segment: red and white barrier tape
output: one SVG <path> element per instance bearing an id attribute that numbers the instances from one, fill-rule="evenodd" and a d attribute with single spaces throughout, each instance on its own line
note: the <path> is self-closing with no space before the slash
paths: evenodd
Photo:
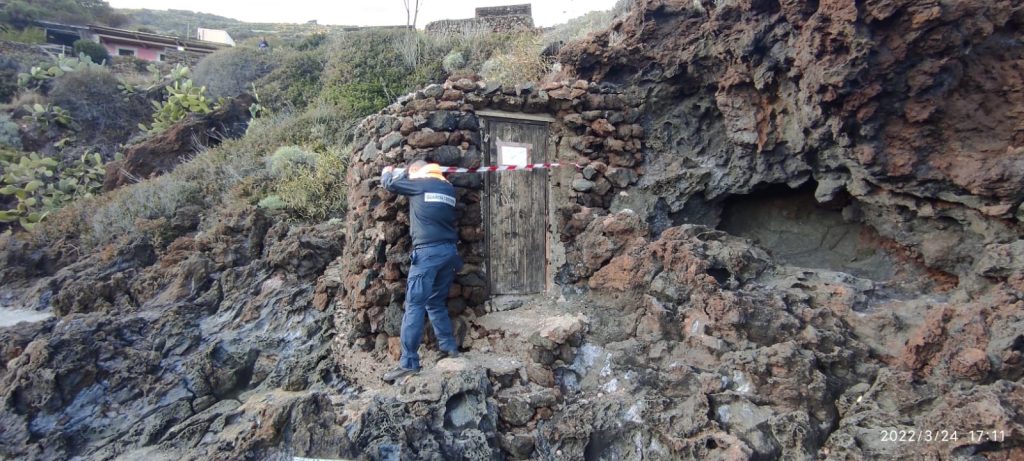
<path id="1" fill-rule="evenodd" d="M 549 169 L 563 166 L 561 163 L 536 163 L 538 164 L 485 166 L 473 168 L 445 167 L 441 167 L 442 173 L 474 173 L 496 171 L 534 170 L 537 169 Z M 397 168 L 393 170 L 396 174 L 405 171 L 405 168 Z"/>

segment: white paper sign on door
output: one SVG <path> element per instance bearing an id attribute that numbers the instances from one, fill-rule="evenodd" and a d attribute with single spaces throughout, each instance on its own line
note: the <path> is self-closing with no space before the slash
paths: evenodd
<path id="1" fill-rule="evenodd" d="M 529 161 L 529 150 L 528 146 L 514 145 L 501 145 L 499 148 L 498 164 L 503 165 L 526 166 Z"/>

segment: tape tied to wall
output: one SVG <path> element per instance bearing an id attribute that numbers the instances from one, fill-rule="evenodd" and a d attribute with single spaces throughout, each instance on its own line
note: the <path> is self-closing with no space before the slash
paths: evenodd
<path id="1" fill-rule="evenodd" d="M 441 173 L 471 173 L 496 172 L 523 170 L 550 169 L 564 166 L 560 163 L 536 163 L 538 164 L 516 165 L 506 165 L 484 166 L 473 168 L 450 167 L 442 166 Z M 397 174 L 405 171 L 407 168 L 397 168 L 392 171 Z M 578 165 L 573 165 L 578 168 L 582 168 Z"/>

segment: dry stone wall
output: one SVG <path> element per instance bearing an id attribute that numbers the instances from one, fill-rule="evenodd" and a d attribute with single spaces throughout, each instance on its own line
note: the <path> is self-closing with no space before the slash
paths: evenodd
<path id="1" fill-rule="evenodd" d="M 522 4 L 520 5 L 510 5 L 491 7 L 484 7 L 476 8 L 475 17 L 466 19 L 456 19 L 435 21 L 427 24 L 424 29 L 429 33 L 441 35 L 458 35 L 467 30 L 484 29 L 494 32 L 511 32 L 521 30 L 532 30 L 534 26 L 531 4 Z"/>
<path id="2" fill-rule="evenodd" d="M 428 24 L 424 27 L 427 33 L 438 35 L 458 35 L 463 33 L 468 30 L 474 30 L 481 29 L 499 33 L 533 29 L 534 24 L 531 16 L 525 16 L 517 15 L 515 16 L 501 16 L 481 18 L 456 19 L 435 21 Z"/>
<path id="3" fill-rule="evenodd" d="M 505 87 L 473 78 L 432 85 L 406 96 L 380 113 L 366 118 L 358 128 L 348 179 L 350 192 L 346 234 L 352 236 L 343 256 L 353 264 L 345 270 L 336 320 L 342 341 L 366 350 L 397 347 L 411 246 L 407 200 L 379 187 L 379 172 L 387 165 L 403 165 L 421 158 L 447 166 L 478 167 L 485 163 L 483 148 L 486 142 L 479 110 L 497 110 L 517 113 L 548 114 L 556 120 L 549 126 L 548 157 L 569 166 L 551 171 L 551 208 L 555 210 L 553 228 L 564 237 L 558 241 L 571 241 L 572 232 L 563 232 L 574 213 L 595 207 L 597 214 L 611 205 L 614 196 L 631 187 L 641 176 L 643 128 L 639 124 L 639 97 L 619 91 L 618 87 L 581 81 Z M 459 251 L 466 264 L 450 290 L 448 306 L 460 335 L 466 330 L 461 316 L 472 315 L 488 298 L 484 217 L 484 177 L 479 173 L 448 175 L 456 189 L 458 204 Z"/>

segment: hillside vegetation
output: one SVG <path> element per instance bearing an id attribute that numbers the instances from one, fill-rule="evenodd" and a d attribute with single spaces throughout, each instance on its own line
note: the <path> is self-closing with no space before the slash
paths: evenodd
<path id="1" fill-rule="evenodd" d="M 0 393 L 6 397 L 0 416 L 0 459 L 163 459 L 142 453 L 179 431 L 171 427 L 197 413 L 251 400 L 237 391 L 259 382 L 273 393 L 341 386 L 346 380 L 331 357 L 333 309 L 309 309 L 317 274 L 342 251 L 349 190 L 346 179 L 355 126 L 363 119 L 428 84 L 484 71 L 509 83 L 535 82 L 551 69 L 550 57 L 541 57 L 542 37 L 469 31 L 452 37 L 431 37 L 417 31 L 361 30 L 310 34 L 273 42 L 270 51 L 244 45 L 215 53 L 190 68 L 154 65 L 141 72 L 134 62 L 99 65 L 87 56 L 54 60 L 36 54 L 30 46 L 0 64 L 11 90 L 0 111 L 0 299 L 5 305 L 33 307 L 20 300 L 41 277 L 62 276 L 42 297 L 27 294 L 58 318 L 95 318 L 108 326 L 63 343 L 46 330 L 0 327 L 0 356 L 26 358 L 28 344 L 61 353 L 61 371 L 47 373 L 18 363 L 0 368 Z M 267 450 L 291 450 L 282 439 L 260 440 L 259 432 L 228 422 L 222 435 L 242 434 L 227 450 L 241 454 L 232 458 L 219 448 L 207 455 L 174 452 L 180 459 L 267 459 Z M 206 293 L 203 300 L 145 311 L 155 316 L 140 329 L 123 330 L 121 320 L 138 321 L 121 307 L 149 299 L 169 286 L 166 278 L 181 276 L 181 292 Z M 253 297 L 274 267 L 287 274 L 289 295 L 215 325 L 201 321 L 218 308 L 211 304 L 258 306 Z M 126 174 L 133 154 L 159 148 L 177 155 L 177 164 L 149 175 Z M 187 136 L 217 125 L 217 114 L 237 108 L 240 100 L 250 101 L 242 128 L 229 136 L 215 131 L 216 142 Z M 87 418 L 52 417 L 54 424 L 35 430 L 35 424 L 73 407 L 86 409 Z M 97 351 L 104 338 L 125 338 L 109 350 Z M 331 438 L 297 435 L 314 443 L 334 444 Z M 237 346 L 253 351 L 235 363 Z M 304 428 L 319 425 L 295 411 Z M 140 264 L 167 272 L 142 274 Z M 109 179 L 122 176 L 130 180 L 114 184 Z M 201 447 L 228 447 L 218 441 Z M 206 283 L 207 274 L 221 281 Z"/>
<path id="2" fill-rule="evenodd" d="M 46 20 L 76 24 L 84 24 L 95 23 L 113 26 L 119 26 L 125 24 L 128 20 L 127 16 L 111 7 L 104 1 L 60 0 L 7 0 L 4 7 L 0 11 L 0 24 L 7 23 L 22 27 L 27 21 L 38 20 Z"/>
<path id="3" fill-rule="evenodd" d="M 314 24 L 252 23 L 212 14 L 174 9 L 162 10 L 140 9 L 121 9 L 116 10 L 128 19 L 124 26 L 133 29 L 151 31 L 157 33 L 195 38 L 196 27 L 226 30 L 236 42 L 265 37 L 274 44 L 295 40 L 314 33 L 326 33 L 340 30 L 339 26 L 326 26 Z"/>
<path id="4" fill-rule="evenodd" d="M 0 197 L 0 209 L 14 210 L 2 217 L 11 230 L 28 227 L 56 213 L 63 216 L 37 228 L 36 237 L 44 241 L 76 242 L 90 246 L 155 230 L 142 222 L 168 220 L 177 209 L 191 204 L 214 209 L 220 204 L 258 205 L 294 220 L 326 220 L 344 213 L 344 191 L 334 192 L 343 173 L 351 130 L 360 119 L 379 110 L 417 88 L 455 76 L 482 73 L 490 80 L 512 85 L 538 80 L 551 69 L 550 57 L 541 57 L 544 37 L 530 33 L 498 34 L 476 29 L 441 38 L 416 31 L 373 29 L 329 33 L 329 29 L 300 26 L 283 26 L 294 31 L 321 30 L 284 39 L 266 51 L 243 45 L 214 53 L 190 69 L 151 68 L 141 73 L 94 65 L 85 60 L 46 62 L 30 55 L 13 64 L 20 82 L 4 115 L 4 160 L 0 172 L 10 171 L 22 156 L 35 152 L 58 163 L 25 179 L 8 178 L 9 192 Z M 83 187 L 83 199 L 68 210 L 58 211 L 69 200 L 53 201 L 42 195 L 50 183 L 59 183 L 62 171 L 84 158 L 112 161 L 132 145 L 144 141 L 189 115 L 209 113 L 244 92 L 259 98 L 247 136 L 192 155 L 193 160 L 170 175 L 96 197 L 96 186 Z M 172 10 L 167 12 L 123 11 L 133 24 L 163 31 L 183 22 L 213 27 L 262 27 L 212 15 Z M 284 147 L 303 152 L 308 161 L 294 175 L 268 172 L 265 160 Z M 593 20 L 584 28 L 575 23 L 562 36 L 577 36 L 590 30 Z M 15 192 L 31 184 L 32 193 L 21 196 Z"/>

